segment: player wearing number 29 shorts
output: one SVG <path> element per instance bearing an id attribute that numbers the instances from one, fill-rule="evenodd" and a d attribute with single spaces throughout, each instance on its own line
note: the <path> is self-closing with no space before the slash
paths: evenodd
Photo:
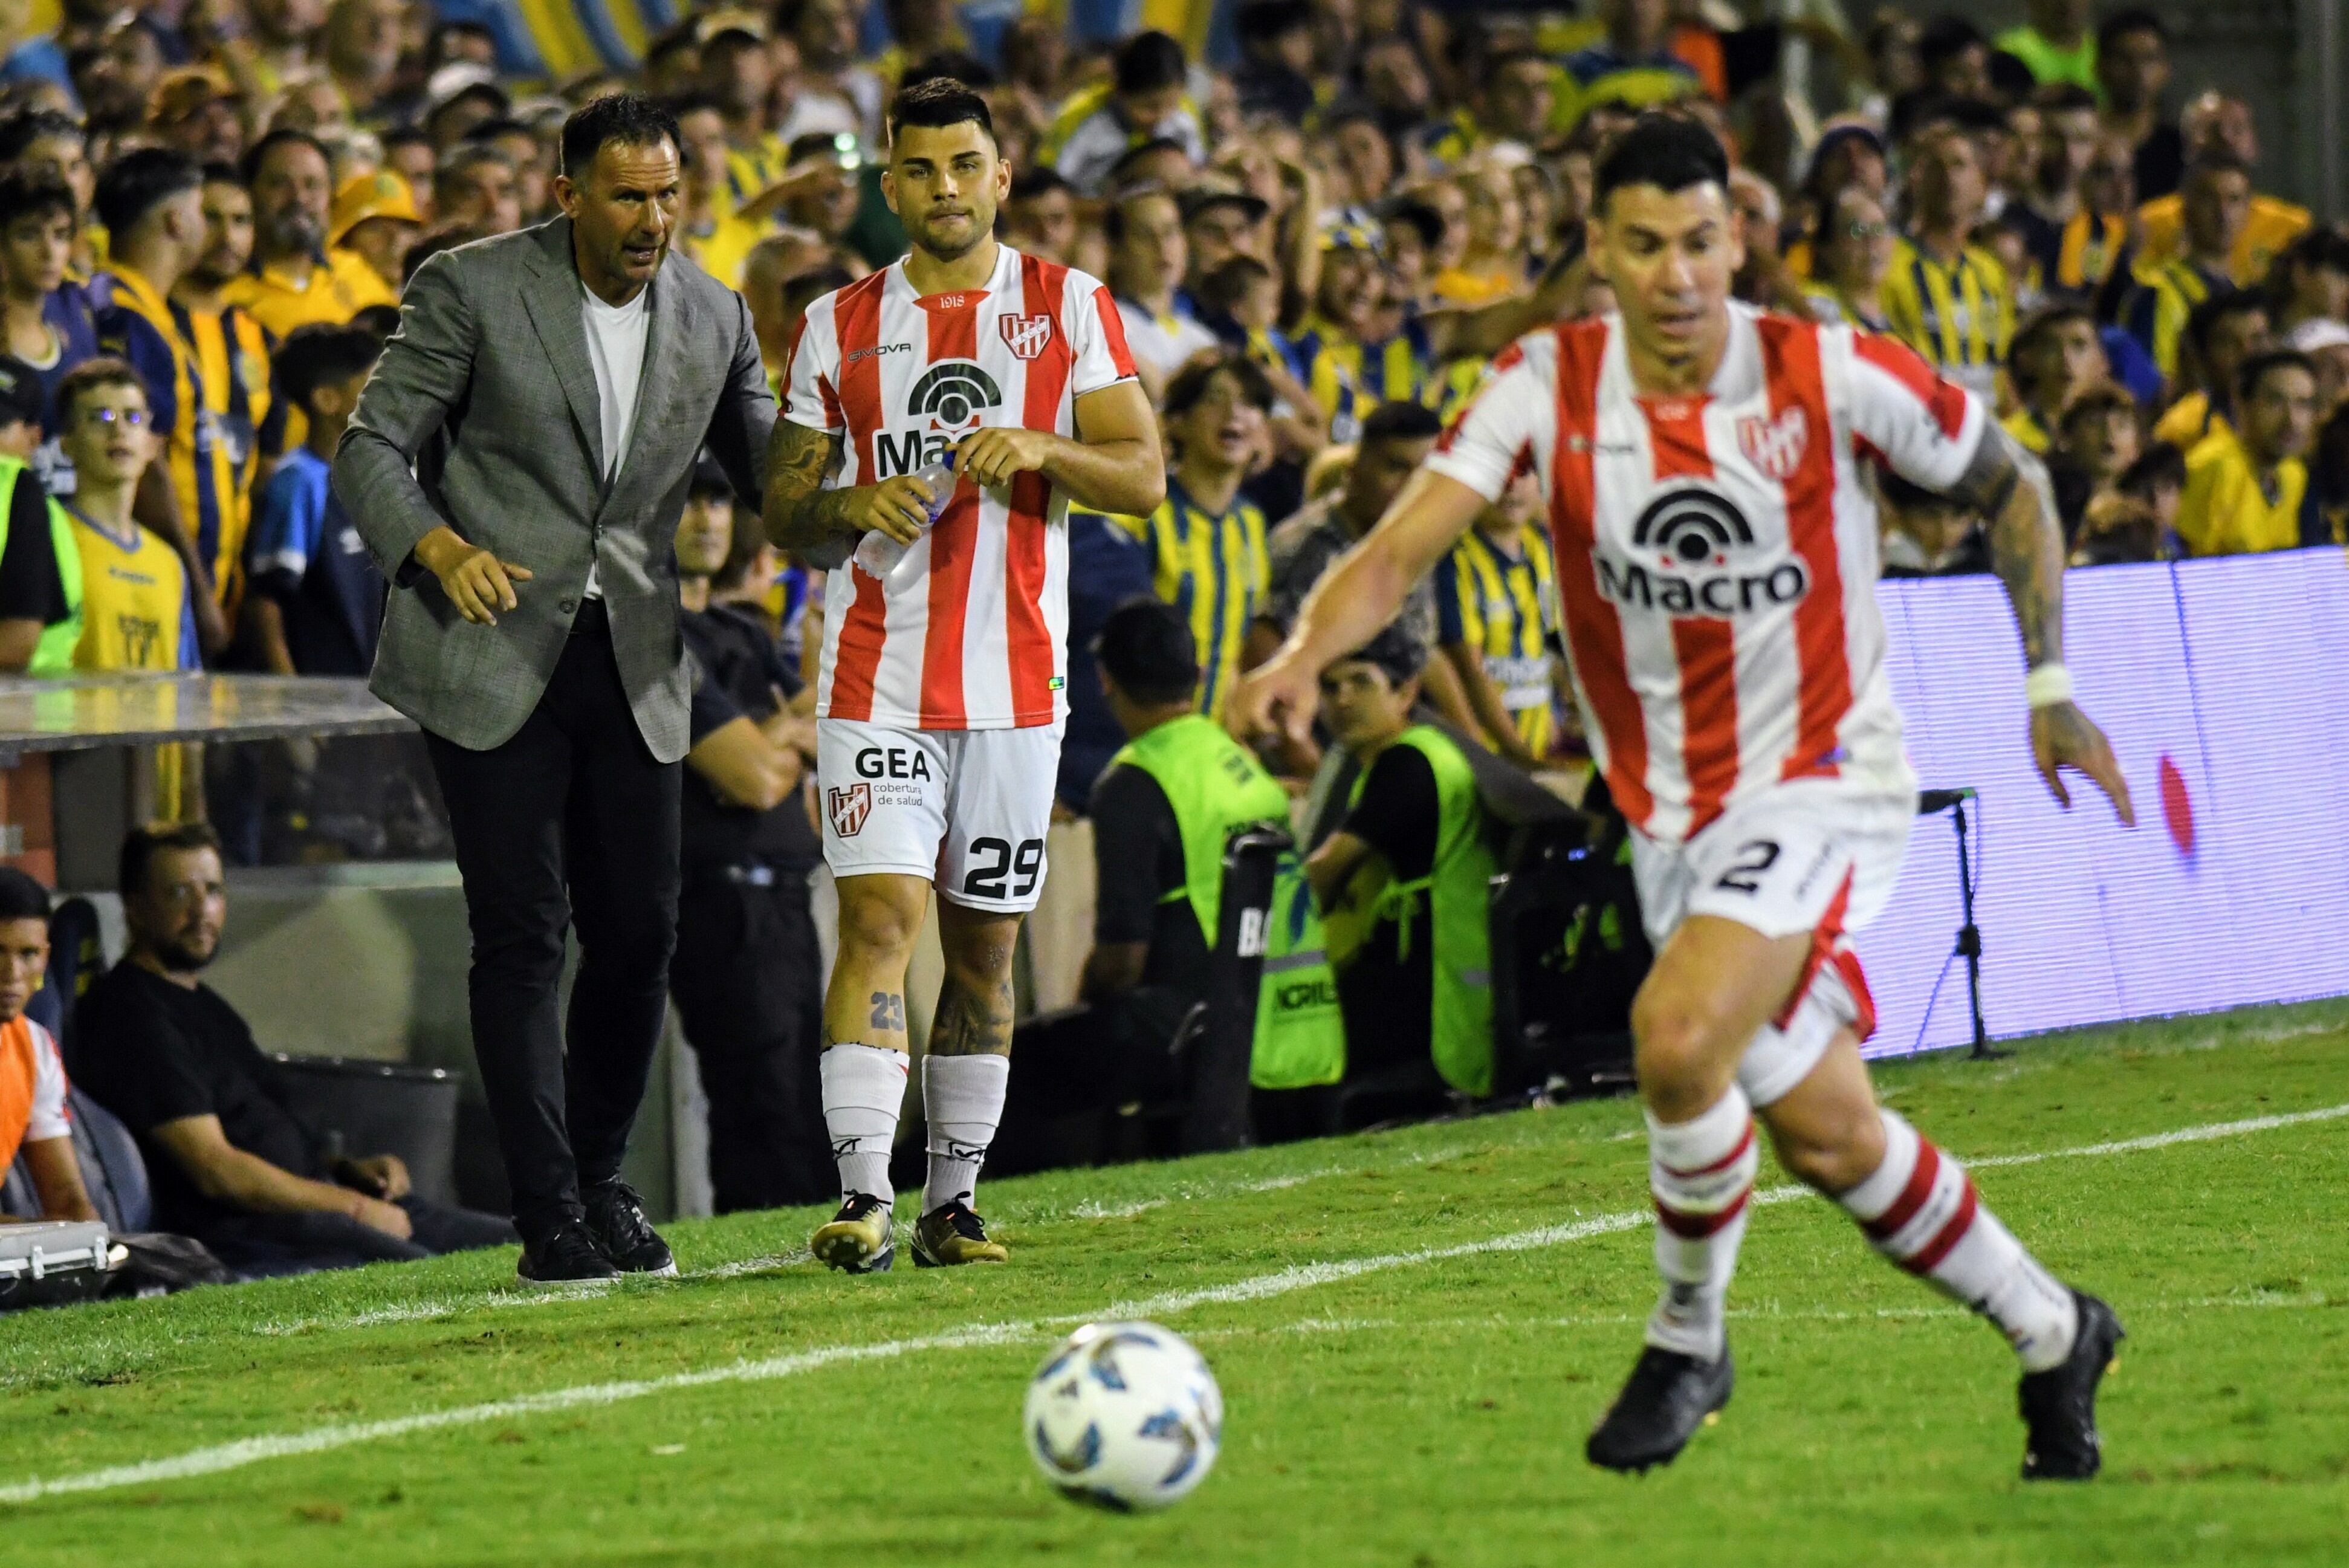
<path id="1" fill-rule="evenodd" d="M 1068 506 L 1146 516 L 1164 496 L 1164 460 L 1113 302 L 1094 278 L 998 243 L 991 231 L 1009 179 L 984 99 L 955 80 L 910 87 L 892 102 L 883 192 L 909 234 L 906 258 L 811 304 L 793 338 L 766 480 L 763 513 L 771 540 L 811 559 L 832 558 L 818 691 L 818 784 L 824 850 L 840 893 L 840 943 L 823 1007 L 823 1105 L 843 1188 L 840 1212 L 811 1238 L 816 1257 L 851 1274 L 887 1270 L 895 1257 L 890 1153 L 909 1068 L 905 968 L 935 890 L 946 970 L 927 1042 L 923 1085 L 930 1163 L 913 1241 L 916 1263 L 936 1265 L 1005 1260 L 974 1208 L 976 1180 L 1005 1102 L 1013 1017 L 1011 962 L 1020 918 L 1035 905 L 1047 873 L 1046 839 L 1065 708 Z M 902 559 L 875 576 L 860 546 L 873 533 L 904 546 Z M 944 458 L 953 469 L 938 494 L 921 475 Z"/>
<path id="2" fill-rule="evenodd" d="M 1246 732 L 1305 730 L 1320 670 L 1366 640 L 1516 476 L 1531 471 L 1547 493 L 1563 632 L 1592 756 L 1632 830 L 1635 880 L 1658 958 L 1632 1009 L 1636 1067 L 1647 1113 L 1661 1294 L 1632 1376 L 1586 1445 L 1593 1464 L 1631 1471 L 1671 1461 L 1732 1390 L 1724 1307 L 1758 1166 L 1757 1119 L 1786 1168 L 1844 1207 L 1888 1257 L 1982 1313 L 2005 1334 L 2022 1359 L 2026 1478 L 2087 1478 L 2099 1465 L 2094 1396 L 2121 1329 L 2107 1305 L 2059 1283 L 1983 1205 L 1964 1169 L 1876 1102 L 1857 1047 L 1874 1025 L 1865 979 L 1846 934 L 1879 911 L 1895 883 L 1917 800 L 1885 664 L 1870 464 L 1881 464 L 1982 515 L 2022 633 L 2032 745 L 2047 784 L 2068 804 L 2060 769 L 2087 772 L 2129 820 L 2128 793 L 2104 738 L 2074 704 L 2062 657 L 2062 535 L 2044 472 L 1967 392 L 1940 379 L 1908 347 L 1849 329 L 1754 312 L 1727 297 L 1742 255 L 1721 145 L 1696 121 L 1651 112 L 1610 145 L 1596 169 L 1588 256 L 1619 301 L 1619 314 L 1534 333 L 1507 352 L 1371 534 L 1320 583 L 1283 650 L 1234 689 L 1226 720 Z"/>

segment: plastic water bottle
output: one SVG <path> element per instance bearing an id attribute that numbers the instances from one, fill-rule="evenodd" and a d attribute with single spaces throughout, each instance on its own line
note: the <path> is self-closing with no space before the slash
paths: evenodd
<path id="1" fill-rule="evenodd" d="M 910 546 L 876 529 L 866 533 L 854 553 L 855 563 L 869 574 L 889 584 L 911 551 Z M 933 499 L 927 503 L 925 531 L 935 525 L 948 501 L 957 483 L 952 464 L 952 449 L 912 475 L 929 489 Z"/>

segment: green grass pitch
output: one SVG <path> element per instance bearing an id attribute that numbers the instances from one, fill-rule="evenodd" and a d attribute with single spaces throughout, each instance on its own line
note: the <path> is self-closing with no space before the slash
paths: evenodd
<path id="1" fill-rule="evenodd" d="M 988 1183 L 980 1201 L 1014 1252 L 1011 1266 L 849 1280 L 803 1261 L 812 1210 L 675 1225 L 685 1277 L 551 1303 L 514 1288 L 512 1252 L 9 1318 L 0 1329 L 0 1562 L 11 1564 L 1071 1563 L 1350 1565 L 1837 1563 L 1929 1566 L 2344 1563 L 2349 1549 L 2349 1004 L 2116 1028 L 2027 1045 L 1999 1065 L 1937 1058 L 1880 1068 L 1881 1089 L 1937 1141 L 1975 1162 L 1983 1196 L 2058 1273 L 2109 1297 L 2131 1333 L 2103 1403 L 2106 1473 L 2089 1487 L 2023 1487 L 2012 1358 L 1994 1332 L 1875 1258 L 1837 1210 L 1792 1195 L 1758 1210 L 1732 1303 L 1736 1398 L 1673 1468 L 1637 1480 L 1589 1470 L 1579 1446 L 1631 1361 L 1653 1289 L 1637 1107 L 1622 1099 L 1216 1158 Z M 1193 1336 L 1217 1370 L 1229 1407 L 1221 1462 L 1198 1494 L 1164 1515 L 1124 1519 L 1069 1506 L 1033 1470 L 1018 1439 L 1018 1411 L 1028 1374 L 1069 1323 L 1138 1310 Z"/>

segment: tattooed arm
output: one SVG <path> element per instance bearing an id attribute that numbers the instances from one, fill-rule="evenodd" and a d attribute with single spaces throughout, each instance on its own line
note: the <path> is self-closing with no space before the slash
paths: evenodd
<path id="1" fill-rule="evenodd" d="M 926 519 L 926 503 L 934 499 L 920 480 L 907 474 L 870 485 L 829 489 L 823 487 L 838 454 L 838 438 L 781 418 L 775 423 L 768 451 L 762 515 L 768 538 L 774 545 L 803 556 L 823 554 L 843 539 L 877 530 L 908 544 L 919 538 Z"/>
<path id="2" fill-rule="evenodd" d="M 2046 469 L 1994 423 L 1986 428 L 1971 460 L 1948 495 L 1983 516 L 1994 570 L 2005 584 L 2020 631 L 2027 667 L 2034 671 L 2063 666 L 2063 580 L 2064 558 L 2062 531 Z M 2068 766 L 2087 773 L 2111 799 L 2123 824 L 2134 826 L 2134 810 L 2127 786 L 2104 734 L 2067 698 L 2033 706 L 2031 733 L 2034 759 L 2051 792 L 2066 810 L 2072 801 L 2060 770 Z"/>

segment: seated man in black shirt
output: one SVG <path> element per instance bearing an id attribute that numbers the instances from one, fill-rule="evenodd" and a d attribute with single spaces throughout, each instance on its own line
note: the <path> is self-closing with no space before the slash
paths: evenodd
<path id="1" fill-rule="evenodd" d="M 505 1219 L 418 1198 L 401 1160 L 390 1154 L 327 1161 L 316 1135 L 291 1110 L 279 1074 L 233 1006 L 197 977 L 215 954 L 227 908 L 218 839 L 208 826 L 200 823 L 135 828 L 123 845 L 119 879 L 130 945 L 123 960 L 98 980 L 78 1006 L 71 1069 L 75 1081 L 131 1128 L 149 1168 L 157 1228 L 195 1235 L 232 1268 L 247 1274 L 302 1273 L 514 1243 L 517 1235 Z"/>
<path id="2" fill-rule="evenodd" d="M 741 571 L 756 556 L 731 552 L 735 511 L 730 486 L 716 464 L 706 459 L 695 473 L 676 535 L 684 637 L 696 666 L 681 812 L 683 876 L 670 987 L 707 1089 L 712 1205 L 719 1213 L 829 1199 L 838 1189 L 820 1100 L 821 960 L 810 907 L 809 879 L 822 856 L 802 787 L 814 758 L 814 723 L 792 704 L 802 683 L 759 614 L 740 603 L 712 603 L 713 587 L 722 592 L 730 554 Z"/>

